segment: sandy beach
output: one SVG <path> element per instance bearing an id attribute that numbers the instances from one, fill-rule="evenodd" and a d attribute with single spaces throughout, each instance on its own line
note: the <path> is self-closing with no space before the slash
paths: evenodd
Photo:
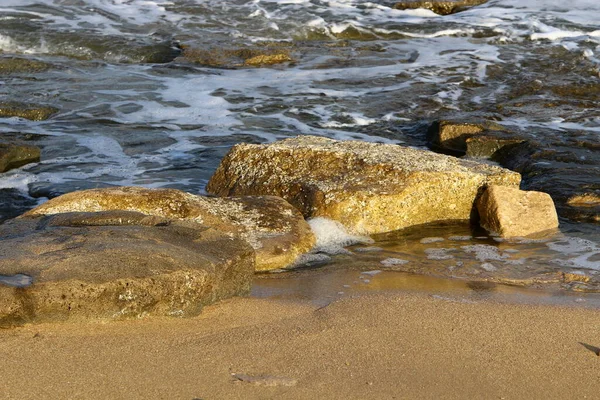
<path id="1" fill-rule="evenodd" d="M 466 302 L 456 298 L 398 291 L 346 297 L 321 307 L 313 302 L 252 298 L 234 298 L 206 308 L 200 317 L 185 319 L 162 318 L 106 323 L 29 325 L 21 328 L 0 331 L 1 377 L 0 395 L 4 399 L 370 399 L 447 398 L 529 399 L 536 398 L 597 398 L 600 388 L 600 358 L 595 353 L 600 345 L 600 315 L 596 310 L 577 307 L 496 303 L 492 301 Z"/>

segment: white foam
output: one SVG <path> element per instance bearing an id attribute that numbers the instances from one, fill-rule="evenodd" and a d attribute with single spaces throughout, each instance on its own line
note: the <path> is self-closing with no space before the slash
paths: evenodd
<path id="1" fill-rule="evenodd" d="M 448 248 L 427 248 L 429 249 L 425 249 L 425 255 L 426 253 L 428 259 L 433 260 L 444 260 L 453 259 L 454 257 L 453 255 L 449 254 L 448 253 L 455 250 L 456 249 Z"/>
<path id="2" fill-rule="evenodd" d="M 571 237 L 567 236 L 559 241 L 547 242 L 546 245 L 551 250 L 565 254 L 570 254 L 600 250 L 597 244 L 590 240 L 576 237 Z"/>
<path id="3" fill-rule="evenodd" d="M 409 263 L 409 261 L 407 260 L 395 258 L 388 258 L 381 261 L 379 262 L 383 265 L 387 267 L 390 267 L 398 265 L 403 265 Z"/>
<path id="4" fill-rule="evenodd" d="M 340 222 L 321 217 L 318 217 L 308 220 L 308 222 L 316 238 L 316 244 L 313 250 L 330 254 L 336 254 L 347 253 L 344 247 L 354 244 L 363 243 L 374 243 L 371 238 L 364 236 L 350 234 L 344 226 Z"/>
<path id="5" fill-rule="evenodd" d="M 373 270 L 369 271 L 365 271 L 361 272 L 361 276 L 362 275 L 374 276 L 382 272 L 381 270 Z"/>
<path id="6" fill-rule="evenodd" d="M 428 244 L 438 242 L 443 242 L 445 239 L 441 237 L 427 237 L 420 240 L 421 245 L 422 244 Z"/>
<path id="7" fill-rule="evenodd" d="M 498 248 L 490 245 L 479 244 L 477 245 L 460 246 L 466 253 L 474 253 L 477 260 L 481 261 L 496 260 L 504 260 L 510 256 L 507 254 L 500 254 Z"/>

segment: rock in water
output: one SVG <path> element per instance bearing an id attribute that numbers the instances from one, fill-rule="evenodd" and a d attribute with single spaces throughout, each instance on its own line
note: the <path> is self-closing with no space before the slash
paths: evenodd
<path id="1" fill-rule="evenodd" d="M 29 145 L 12 143 L 0 143 L 0 172 L 5 172 L 11 169 L 16 168 L 31 163 L 40 161 L 40 150 L 38 147 Z"/>
<path id="2" fill-rule="evenodd" d="M 551 197 L 547 193 L 532 191 L 522 191 L 516 188 L 502 187 L 492 185 L 486 189 L 477 202 L 477 207 L 481 220 L 481 226 L 491 232 L 496 233 L 503 237 L 519 237 L 526 236 L 557 228 L 559 224 L 557 214 Z"/>
<path id="3" fill-rule="evenodd" d="M 479 189 L 489 184 L 505 185 L 519 187 L 520 174 L 502 168 L 401 146 L 352 141 L 340 141 L 314 136 L 300 136 L 268 145 L 238 144 L 226 155 L 206 188 L 209 192 L 220 196 L 243 195 L 274 195 L 282 197 L 301 210 L 305 217 L 325 217 L 339 221 L 353 233 L 368 234 L 392 231 L 414 225 L 443 220 L 469 220 Z"/>
<path id="4" fill-rule="evenodd" d="M 487 2 L 487 0 L 457 0 L 435 1 L 411 0 L 406 1 L 401 1 L 395 4 L 393 8 L 402 10 L 422 8 L 431 10 L 437 14 L 443 15 L 447 15 L 462 11 L 463 11 L 474 6 L 483 4 Z"/>
<path id="5" fill-rule="evenodd" d="M 203 306 L 224 298 L 248 293 L 254 269 L 254 252 L 247 242 L 193 222 L 154 217 L 134 212 L 111 211 L 95 213 L 68 213 L 48 217 L 18 218 L 0 226 L 0 326 L 7 327 L 32 322 L 89 319 L 118 319 L 153 315 L 190 316 L 197 315 Z"/>
<path id="6" fill-rule="evenodd" d="M 35 216 L 74 212 L 93 212 L 113 210 L 133 211 L 166 218 L 193 221 L 233 235 L 238 235 L 249 242 L 256 251 L 256 271 L 262 271 L 283 268 L 293 263 L 299 255 L 309 251 L 315 243 L 315 238 L 308 224 L 297 210 L 283 199 L 271 196 L 250 196 L 224 199 L 194 195 L 174 189 L 150 189 L 134 187 L 117 187 L 115 188 L 93 189 L 69 193 L 55 198 L 28 212 L 25 216 Z"/>

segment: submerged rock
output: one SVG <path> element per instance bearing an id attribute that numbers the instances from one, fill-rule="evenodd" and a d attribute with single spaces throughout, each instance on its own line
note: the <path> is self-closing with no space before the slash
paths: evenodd
<path id="1" fill-rule="evenodd" d="M 302 211 L 305 217 L 325 217 L 339 221 L 353 233 L 366 234 L 392 231 L 413 225 L 442 220 L 469 220 L 478 191 L 486 185 L 495 184 L 519 187 L 520 174 L 497 167 L 406 147 L 353 141 L 340 141 L 314 136 L 301 136 L 268 145 L 238 144 L 232 148 L 208 183 L 207 191 L 221 196 L 242 195 L 272 195 L 281 196 Z"/>
<path id="2" fill-rule="evenodd" d="M 401 1 L 396 3 L 393 8 L 402 10 L 422 8 L 431 10 L 437 14 L 443 15 L 447 15 L 463 11 L 469 8 L 486 3 L 488 0 L 458 0 L 436 1 L 407 0 L 409 1 Z"/>
<path id="3" fill-rule="evenodd" d="M 207 66 L 222 68 L 251 67 L 260 67 L 284 63 L 293 61 L 288 48 L 282 47 L 262 47 L 260 48 L 218 49 L 208 49 L 208 50 L 189 48 L 185 48 L 182 59 Z"/>
<path id="4" fill-rule="evenodd" d="M 503 237 L 520 237 L 555 229 L 559 225 L 556 211 L 551 196 L 545 193 L 533 191 L 522 191 L 517 188 L 504 187 L 492 185 L 486 189 L 477 202 L 477 208 L 480 218 L 480 225 L 486 229 Z"/>
<path id="5" fill-rule="evenodd" d="M 47 70 L 51 68 L 50 64 L 38 60 L 23 58 L 11 57 L 6 58 L 0 58 L 0 75 L 3 75 L 19 73 L 29 73 L 42 72 Z"/>
<path id="6" fill-rule="evenodd" d="M 58 111 L 58 109 L 50 106 L 43 106 L 32 104 L 27 104 L 12 102 L 0 102 L 0 118 L 18 117 L 36 121 L 41 121 L 49 118 Z"/>
<path id="7" fill-rule="evenodd" d="M 227 199 L 194 195 L 173 189 L 149 189 L 133 187 L 115 187 L 117 188 L 94 189 L 68 193 L 51 200 L 25 214 L 26 217 L 76 212 L 93 212 L 113 210 L 135 211 L 148 215 L 181 220 L 193 221 L 233 235 L 238 235 L 249 242 L 256 251 L 256 270 L 261 271 L 282 268 L 292 264 L 298 256 L 310 250 L 314 244 L 315 239 L 310 227 L 299 212 L 283 199 L 271 196 L 251 196 L 231 198 Z"/>
<path id="8" fill-rule="evenodd" d="M 246 242 L 193 222 L 155 217 L 133 212 L 111 211 L 94 213 L 71 213 L 47 217 L 19 218 L 0 226 L 0 326 L 4 327 L 33 322 L 90 319 L 114 319 L 143 317 L 147 315 L 182 316 L 193 316 L 198 314 L 203 306 L 224 298 L 249 293 L 254 267 L 254 251 Z"/>
<path id="9" fill-rule="evenodd" d="M 5 172 L 11 169 L 17 168 L 30 163 L 39 162 L 40 160 L 40 150 L 38 147 L 29 145 L 12 143 L 4 143 L 0 142 L 0 172 Z"/>
<path id="10" fill-rule="evenodd" d="M 474 136 L 466 139 L 466 156 L 474 158 L 489 158 L 493 159 L 496 153 L 505 147 L 518 145 L 524 142 L 524 139 L 505 134 L 501 132 L 496 132 L 493 134 L 483 134 Z"/>

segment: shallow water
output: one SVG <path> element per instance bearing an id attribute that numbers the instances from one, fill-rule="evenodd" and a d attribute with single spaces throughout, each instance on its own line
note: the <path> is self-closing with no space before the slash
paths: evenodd
<path id="1" fill-rule="evenodd" d="M 0 70 L 0 102 L 15 102 L 54 107 L 58 110 L 49 120 L 33 121 L 20 118 L 0 118 L 1 135 L 25 139 L 42 148 L 42 162 L 0 174 L 0 220 L 12 217 L 46 199 L 72 190 L 119 185 L 170 187 L 201 194 L 221 158 L 235 142 L 261 143 L 300 134 L 315 134 L 340 139 L 357 139 L 426 147 L 426 129 L 436 119 L 493 120 L 543 149 L 530 164 L 514 166 L 524 177 L 523 187 L 547 191 L 561 204 L 574 194 L 600 193 L 600 23 L 600 3 L 589 0 L 562 1 L 496 0 L 454 15 L 439 16 L 428 10 L 393 10 L 391 1 L 319 0 L 154 1 L 150 0 L 4 0 L 0 6 L 0 62 L 15 57 L 42 62 L 25 70 Z M 555 248 L 547 243 L 499 243 L 492 239 L 451 240 L 450 236 L 472 236 L 471 232 L 435 234 L 427 231 L 376 238 L 379 251 L 361 251 L 358 246 L 332 260 L 375 270 L 382 267 L 428 275 L 469 279 L 476 276 L 497 282 L 545 282 L 571 289 L 596 290 L 593 280 L 600 269 L 598 223 L 591 223 L 592 208 L 561 208 L 563 238 L 554 238 Z M 259 68 L 245 63 L 249 57 L 260 53 L 284 55 L 289 61 Z M 593 283 L 561 283 L 557 276 L 566 271 L 583 272 Z M 582 249 L 580 240 L 589 241 L 588 250 L 569 252 L 573 241 Z M 442 237 L 443 241 L 419 243 L 428 237 Z M 484 248 L 492 255 L 480 256 Z"/>

